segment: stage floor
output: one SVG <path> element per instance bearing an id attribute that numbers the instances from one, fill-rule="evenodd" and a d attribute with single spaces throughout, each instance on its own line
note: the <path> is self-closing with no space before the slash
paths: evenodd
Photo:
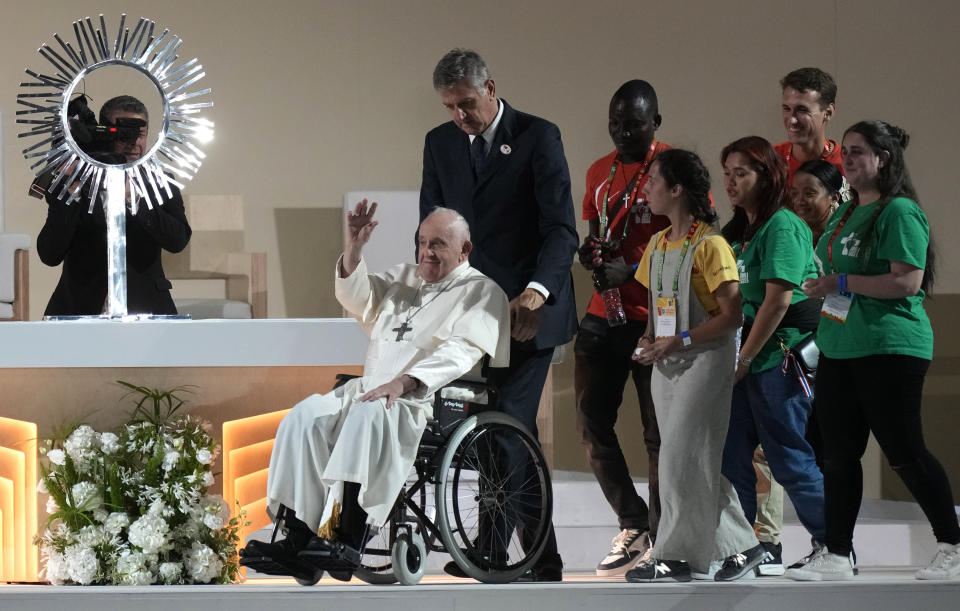
<path id="1" fill-rule="evenodd" d="M 737 610 L 786 611 L 841 609 L 845 611 L 916 610 L 954 610 L 960 608 L 960 582 L 923 582 L 913 579 L 914 568 L 861 568 L 860 576 L 846 583 L 800 583 L 773 577 L 756 578 L 730 583 L 695 582 L 687 583 L 629 584 L 619 579 L 598 577 L 585 573 L 566 574 L 563 583 L 492 585 L 428 574 L 419 586 L 371 586 L 355 580 L 347 584 L 326 578 L 313 587 L 301 587 L 292 580 L 271 578 L 253 579 L 236 586 L 62 587 L 35 585 L 0 585 L 0 611 L 21 611 L 135 609 L 139 611 L 166 611 L 170 609 L 242 611 L 287 610 L 387 611 L 395 609 L 459 611 L 568 611 L 588 609 L 595 611 Z"/>

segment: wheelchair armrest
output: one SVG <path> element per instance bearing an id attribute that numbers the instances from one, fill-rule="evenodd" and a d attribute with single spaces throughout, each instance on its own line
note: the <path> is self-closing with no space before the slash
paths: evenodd
<path id="1" fill-rule="evenodd" d="M 352 374 L 340 373 L 335 376 L 336 381 L 332 389 L 336 389 L 341 387 L 351 380 L 356 378 L 363 377 L 358 375 Z"/>

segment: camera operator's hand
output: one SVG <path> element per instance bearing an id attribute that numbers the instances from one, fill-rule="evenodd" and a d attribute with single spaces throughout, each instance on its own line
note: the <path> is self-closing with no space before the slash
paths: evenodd
<path id="1" fill-rule="evenodd" d="M 605 290 L 622 286 L 630 281 L 634 274 L 633 267 L 620 260 L 606 261 L 600 266 L 595 269 L 593 273 L 594 283 L 597 288 L 601 292 Z"/>
<path id="2" fill-rule="evenodd" d="M 595 236 L 589 235 L 584 238 L 583 243 L 578 250 L 579 262 L 588 270 L 593 270 L 602 264 L 602 246 L 600 240 Z"/>

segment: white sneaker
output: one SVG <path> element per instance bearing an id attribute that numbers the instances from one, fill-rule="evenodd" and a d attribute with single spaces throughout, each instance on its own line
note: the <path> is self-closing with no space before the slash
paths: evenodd
<path id="1" fill-rule="evenodd" d="M 916 578 L 922 580 L 945 580 L 954 579 L 960 576 L 960 544 L 953 545 L 945 543 L 938 543 L 938 551 L 928 566 L 917 571 Z"/>
<path id="2" fill-rule="evenodd" d="M 786 569 L 785 576 L 787 578 L 800 581 L 832 581 L 851 580 L 854 576 L 854 563 L 851 556 L 843 556 L 826 551 L 814 556 L 802 567 Z"/>
<path id="3" fill-rule="evenodd" d="M 612 540 L 612 547 L 610 551 L 597 566 L 596 571 L 597 576 L 611 576 L 622 575 L 637 564 L 638 560 L 647 557 L 652 546 L 650 540 L 648 530 L 641 531 L 637 529 L 622 529 Z"/>

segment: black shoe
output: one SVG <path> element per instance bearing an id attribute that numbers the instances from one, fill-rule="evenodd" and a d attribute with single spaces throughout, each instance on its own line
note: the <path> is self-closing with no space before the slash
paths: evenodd
<path id="1" fill-rule="evenodd" d="M 650 558 L 624 573 L 627 581 L 633 583 L 645 583 L 670 580 L 681 582 L 690 582 L 692 578 L 690 566 L 685 561 L 671 560 L 661 560 Z"/>
<path id="2" fill-rule="evenodd" d="M 467 578 L 469 577 L 463 570 L 455 561 L 451 560 L 446 563 L 443 568 L 444 572 L 454 577 L 461 578 Z"/>
<path id="3" fill-rule="evenodd" d="M 765 548 L 768 553 L 768 557 L 761 562 L 755 569 L 757 576 L 780 576 L 784 575 L 785 571 L 782 560 L 782 544 L 766 542 L 760 541 L 761 545 Z"/>
<path id="4" fill-rule="evenodd" d="M 722 567 L 718 570 L 715 576 L 715 581 L 731 581 L 739 579 L 751 572 L 770 555 L 762 544 L 758 545 L 743 552 L 730 556 L 724 560 Z"/>
<path id="5" fill-rule="evenodd" d="M 546 566 L 542 567 L 534 567 L 528 570 L 515 579 L 516 582 L 521 583 L 546 582 L 562 582 L 562 569 L 554 566 Z"/>
<path id="6" fill-rule="evenodd" d="M 342 542 L 313 536 L 303 550 L 298 551 L 296 557 L 302 561 L 308 562 L 329 572 L 335 577 L 334 572 L 348 571 L 352 573 L 359 565 L 361 557 L 359 551 Z"/>
<path id="7" fill-rule="evenodd" d="M 445 573 L 454 577 L 461 578 L 470 578 L 455 561 L 451 560 L 444 565 L 443 569 Z M 482 555 L 483 564 L 490 565 L 495 564 L 500 565 L 504 565 L 508 562 L 509 558 L 505 550 L 495 554 L 495 558 L 488 555 Z M 474 541 L 474 549 L 477 550 L 479 545 Z M 478 564 L 475 560 L 473 564 Z"/>
<path id="8" fill-rule="evenodd" d="M 239 553 L 239 564 L 264 574 L 270 575 L 291 576 L 299 580 L 310 581 L 316 581 L 323 571 L 310 563 L 299 559 L 297 555 L 298 549 L 291 540 L 286 539 L 273 543 L 250 541 Z"/>

